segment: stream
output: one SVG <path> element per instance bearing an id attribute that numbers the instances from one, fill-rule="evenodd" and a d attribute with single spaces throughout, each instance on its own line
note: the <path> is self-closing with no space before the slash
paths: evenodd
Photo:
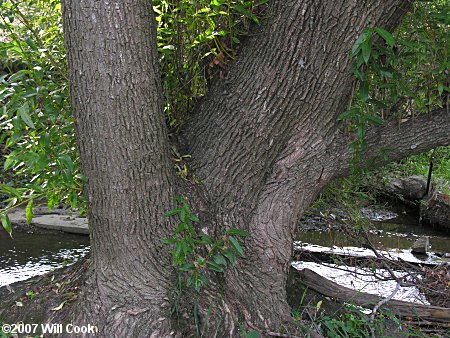
<path id="1" fill-rule="evenodd" d="M 13 240 L 4 232 L 0 232 L 0 287 L 6 285 L 40 275 L 52 270 L 75 262 L 89 252 L 89 240 L 88 236 L 63 233 L 46 235 L 36 234 L 14 233 Z M 397 215 L 392 213 L 368 212 L 368 216 L 373 220 L 384 220 L 372 222 L 376 226 L 370 232 L 370 239 L 377 249 L 409 261 L 429 263 L 449 262 L 450 258 L 441 258 L 433 253 L 437 252 L 446 253 L 450 252 L 450 235 L 419 224 L 416 215 Z M 392 281 L 381 282 L 373 280 L 373 271 L 356 268 L 346 267 L 346 271 L 336 264 L 307 262 L 308 261 L 293 261 L 292 266 L 298 269 L 308 268 L 344 286 L 383 296 L 389 295 L 397 284 Z M 361 248 L 344 233 L 330 228 L 322 220 L 320 225 L 313 230 L 299 232 L 293 247 L 302 247 L 314 252 L 325 252 L 344 253 L 359 256 L 366 256 L 372 253 L 367 249 Z M 421 236 L 429 236 L 431 247 L 429 254 L 419 256 L 411 254 L 410 248 L 415 240 Z M 394 298 L 409 301 L 427 302 L 415 287 L 401 289 Z M 387 273 L 379 270 L 377 272 L 381 275 Z M 405 272 L 398 272 L 399 276 Z"/>
<path id="2" fill-rule="evenodd" d="M 416 263 L 435 264 L 450 262 L 450 258 L 442 256 L 450 252 L 450 235 L 419 223 L 417 215 L 387 213 L 382 217 L 376 212 L 370 212 L 373 227 L 368 236 L 370 240 L 380 253 L 395 258 L 400 258 L 406 261 Z M 292 266 L 298 270 L 307 268 L 343 286 L 356 290 L 387 297 L 396 289 L 397 283 L 391 280 L 381 281 L 374 277 L 374 269 L 367 268 L 349 267 L 336 264 L 314 262 L 302 260 L 292 262 Z M 331 227 L 325 230 L 305 231 L 299 233 L 294 244 L 294 248 L 303 248 L 316 253 L 326 253 L 343 254 L 351 256 L 375 257 L 374 253 L 368 249 L 362 248 L 344 232 L 338 231 Z M 425 304 L 430 304 L 415 286 L 401 287 L 392 298 L 400 300 Z M 411 253 L 411 246 L 421 236 L 428 236 L 430 244 L 429 252 L 425 255 L 418 255 Z M 379 277 L 389 277 L 388 272 L 379 269 L 375 271 Z M 405 275 L 405 271 L 395 271 L 397 278 Z"/>
<path id="3" fill-rule="evenodd" d="M 6 285 L 33 277 L 63 266 L 74 263 L 88 253 L 89 249 L 89 236 L 75 235 L 65 233 L 48 235 L 17 233 L 13 233 L 13 240 L 5 232 L 0 231 L 0 287 Z"/>

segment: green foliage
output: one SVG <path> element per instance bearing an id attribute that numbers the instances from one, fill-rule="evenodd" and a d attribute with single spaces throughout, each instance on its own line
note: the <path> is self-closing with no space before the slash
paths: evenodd
<path id="1" fill-rule="evenodd" d="M 357 138 L 350 146 L 355 152 L 355 161 L 359 163 L 361 152 L 365 150 L 367 146 L 365 139 L 367 127 L 373 125 L 383 125 L 385 120 L 398 119 L 399 123 L 403 119 L 413 118 L 417 114 L 428 113 L 434 109 L 448 104 L 448 75 L 445 71 L 449 69 L 448 58 L 448 4 L 444 1 L 415 1 L 411 12 L 406 15 L 402 23 L 393 35 L 381 28 L 373 27 L 368 27 L 364 29 L 352 48 L 351 55 L 354 59 L 352 70 L 356 83 L 354 89 L 354 96 L 348 110 L 342 113 L 338 119 L 345 122 L 349 131 L 356 132 Z"/>
<path id="2" fill-rule="evenodd" d="M 213 271 L 223 273 L 229 264 L 234 267 L 236 256 L 245 257 L 243 248 L 240 238 L 249 235 L 246 231 L 239 229 L 232 228 L 226 231 L 219 239 L 215 240 L 204 231 L 197 231 L 198 226 L 194 224 L 199 222 L 199 218 L 192 213 L 188 204 L 184 198 L 178 196 L 177 200 L 181 207 L 169 211 L 164 214 L 165 217 L 169 217 L 178 216 L 179 220 L 178 226 L 175 228 L 171 237 L 161 241 L 174 247 L 171 252 L 173 265 L 177 267 L 180 277 L 179 283 L 187 287 L 193 287 L 198 291 L 207 284 L 207 279 L 205 273 L 207 269 Z"/>
<path id="3" fill-rule="evenodd" d="M 12 238 L 12 229 L 11 222 L 7 214 L 1 213 L 0 216 L 1 222 L 3 227 Z"/>
<path id="4" fill-rule="evenodd" d="M 158 25 L 157 33 L 163 89 L 165 101 L 165 110 L 170 127 L 175 127 L 179 125 L 187 113 L 191 111 L 195 100 L 204 95 L 207 89 L 207 79 L 219 70 L 229 61 L 235 58 L 237 48 L 240 43 L 240 37 L 246 34 L 251 22 L 259 23 L 258 17 L 268 0 L 251 1 L 235 0 L 201 0 L 197 1 L 183 0 L 172 2 L 165 0 L 155 0 L 153 3 Z"/>
<path id="5" fill-rule="evenodd" d="M 203 320 L 203 324 L 200 328 L 200 320 L 198 312 L 198 307 L 196 303 L 194 306 L 194 321 L 196 328 L 197 333 L 197 337 L 201 338 L 206 337 L 206 330 L 209 318 L 210 318 L 213 308 L 213 304 L 211 304 L 208 308 L 207 312 Z M 214 338 L 218 336 L 218 334 L 222 320 L 222 317 L 220 316 L 217 324 L 214 336 L 213 335 Z"/>
<path id="6" fill-rule="evenodd" d="M 31 290 L 26 292 L 26 296 L 31 300 L 35 297 L 36 297 L 37 293 Z"/>
<path id="7" fill-rule="evenodd" d="M 389 314 L 378 313 L 375 319 L 372 323 L 369 316 L 361 312 L 359 308 L 352 305 L 346 305 L 345 313 L 337 318 L 326 316 L 322 317 L 320 321 L 323 330 L 326 337 L 333 338 L 373 337 L 375 336 L 380 337 L 384 337 L 384 328 L 388 319 L 393 320 L 397 326 L 400 326 L 400 322 L 398 318 Z"/>
<path id="8" fill-rule="evenodd" d="M 0 76 L 0 101 L 1 105 L 0 126 L 0 143 L 5 145 L 0 150 L 3 155 L 3 170 L 8 181 L 0 185 L 0 199 L 4 202 L 3 214 L 20 205 L 26 205 L 27 222 L 32 222 L 34 201 L 45 198 L 50 209 L 61 202 L 75 208 L 85 209 L 85 202 L 81 196 L 83 178 L 79 171 L 78 155 L 74 135 L 74 121 L 72 117 L 68 97 L 65 54 L 62 37 L 61 4 L 56 0 L 44 1 L 30 0 L 18 2 L 10 0 L 0 3 L 0 27 L 3 33 L 0 39 L 0 63 L 6 73 Z"/>
<path id="9" fill-rule="evenodd" d="M 427 178 L 430 165 L 430 161 L 433 161 L 432 180 L 432 185 L 436 188 L 444 193 L 450 194 L 450 147 L 440 147 L 428 152 L 406 158 L 396 163 L 391 163 L 382 168 L 379 174 L 380 177 L 389 178 L 404 177 L 414 175 L 421 175 Z"/>
<path id="10" fill-rule="evenodd" d="M 0 209 L 4 229 L 11 230 L 6 217 L 7 212 L 20 205 L 27 205 L 27 222 L 31 222 L 34 206 L 45 201 L 50 209 L 59 204 L 64 204 L 78 209 L 79 213 L 85 212 L 87 205 L 81 194 L 84 178 L 79 171 L 79 159 L 74 133 L 74 124 L 68 94 L 67 70 L 63 40 L 60 0 L 5 0 L 0 2 L 0 161 L 4 173 L 0 188 Z M 207 78 L 233 58 L 240 42 L 239 37 L 246 33 L 251 22 L 258 22 L 258 16 L 267 0 L 256 1 L 230 0 L 199 1 L 181 0 L 174 3 L 163 0 L 154 0 L 153 4 L 156 16 L 158 45 L 165 103 L 164 107 L 169 125 L 177 127 L 192 107 L 194 100 L 205 94 L 207 86 Z M 187 167 L 179 168 L 180 176 L 187 175 Z"/>

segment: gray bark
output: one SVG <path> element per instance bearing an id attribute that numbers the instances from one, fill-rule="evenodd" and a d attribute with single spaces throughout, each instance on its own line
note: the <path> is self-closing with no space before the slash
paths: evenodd
<path id="1" fill-rule="evenodd" d="M 246 326 L 266 334 L 290 325 L 289 309 L 286 299 L 286 281 L 296 223 L 300 216 L 325 185 L 336 176 L 345 174 L 349 157 L 347 147 L 352 138 L 342 138 L 336 118 L 346 108 L 350 99 L 352 83 L 349 53 L 351 47 L 370 19 L 372 25 L 392 30 L 408 8 L 409 1 L 364 1 L 342 0 L 333 2 L 309 1 L 274 1 L 263 24 L 249 40 L 236 61 L 229 65 L 225 80 L 215 85 L 182 131 L 186 151 L 192 155 L 191 168 L 202 183 L 188 192 L 204 202 L 193 206 L 205 213 L 212 233 L 223 233 L 226 228 L 235 227 L 249 230 L 251 236 L 245 241 L 247 257 L 226 273 L 226 278 L 212 278 L 209 291 L 205 291 L 199 299 L 199 312 L 205 314 L 210 304 L 216 305 L 214 315 L 209 318 L 208 332 L 213 333 L 220 318 L 222 326 L 219 330 L 223 336 L 237 336 L 237 321 L 244 317 Z M 170 224 L 162 222 L 161 215 L 170 208 L 175 183 L 168 158 L 168 144 L 161 104 L 154 25 L 150 1 L 113 1 L 109 2 L 64 0 L 64 22 L 69 61 L 72 101 L 77 123 L 82 168 L 88 179 L 86 191 L 89 198 L 92 246 L 92 275 L 80 301 L 81 319 L 87 320 L 91 314 L 102 320 L 102 336 L 165 336 L 170 330 L 166 301 L 172 278 L 167 249 L 161 246 L 160 239 L 169 236 Z M 369 134 L 370 151 L 395 142 Z M 441 141 L 450 143 L 448 128 Z M 402 156 L 407 152 L 399 149 L 395 154 Z M 419 149 L 432 147 L 430 141 Z"/>
<path id="2" fill-rule="evenodd" d="M 173 204 L 173 175 L 169 158 L 167 132 L 163 113 L 157 50 L 155 25 L 150 0 L 126 1 L 64 0 L 63 9 L 65 36 L 70 74 L 70 90 L 74 114 L 76 119 L 78 143 L 82 170 L 87 179 L 85 194 L 88 198 L 91 245 L 92 274 L 82 295 L 78 313 L 73 314 L 77 322 L 92 323 L 94 318 L 104 336 L 163 337 L 168 331 L 168 323 L 158 318 L 168 318 L 168 292 L 172 283 L 170 263 L 167 247 L 160 240 L 169 236 L 171 225 L 161 217 Z"/>
<path id="3" fill-rule="evenodd" d="M 251 316 L 247 321 L 260 328 L 280 329 L 290 321 L 286 295 L 286 278 L 292 251 L 292 241 L 298 219 L 320 191 L 340 170 L 339 154 L 346 154 L 348 143 L 341 145 L 337 117 L 348 105 L 351 94 L 352 82 L 349 53 L 353 44 L 370 19 L 372 25 L 393 30 L 409 6 L 406 1 L 341 1 L 330 3 L 318 1 L 274 2 L 268 19 L 243 49 L 237 61 L 231 66 L 225 80 L 213 87 L 208 97 L 200 106 L 196 116 L 185 126 L 184 134 L 192 160 L 194 170 L 209 192 L 221 224 L 224 228 L 237 227 L 249 230 L 250 236 L 246 241 L 248 256 L 246 260 L 238 262 L 238 268 L 227 272 L 225 295 L 241 308 L 247 309 Z"/>

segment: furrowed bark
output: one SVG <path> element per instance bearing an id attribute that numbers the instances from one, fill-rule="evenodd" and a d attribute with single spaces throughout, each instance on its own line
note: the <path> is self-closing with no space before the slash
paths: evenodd
<path id="1" fill-rule="evenodd" d="M 237 322 L 244 317 L 247 327 L 264 333 L 280 331 L 290 327 L 289 309 L 286 299 L 286 282 L 297 220 L 324 186 L 345 167 L 343 158 L 349 159 L 347 145 L 351 140 L 341 141 L 337 117 L 348 106 L 352 86 L 350 48 L 368 23 L 391 30 L 398 24 L 409 5 L 409 1 L 394 0 L 390 1 L 297 1 L 272 3 L 270 15 L 243 49 L 238 59 L 231 64 L 224 80 L 214 86 L 182 132 L 188 151 L 192 156 L 192 170 L 205 188 L 212 232 L 222 234 L 226 228 L 235 227 L 249 230 L 250 236 L 245 241 L 247 258 L 239 261 L 234 269 L 228 269 L 225 278 L 213 277 L 210 288 L 199 301 L 198 309 L 205 319 L 212 303 L 218 310 L 207 333 L 214 333 L 219 322 L 224 327 L 223 336 L 238 336 Z M 75 318 L 85 322 L 93 316 L 101 321 L 104 335 L 137 336 L 165 336 L 171 334 L 166 303 L 172 279 L 169 255 L 159 239 L 169 236 L 169 224 L 160 218 L 172 203 L 174 180 L 171 175 L 167 138 L 162 111 L 154 25 L 149 1 L 115 1 L 104 3 L 91 0 L 80 1 L 65 0 L 66 37 L 71 73 L 71 93 L 78 129 L 82 167 L 88 179 L 87 192 L 91 204 L 92 274 Z M 387 134 L 368 133 L 369 142 L 374 148 L 398 144 L 385 139 L 395 129 L 387 129 Z M 94 294 L 88 298 L 89 287 Z"/>
<path id="2" fill-rule="evenodd" d="M 161 217 L 173 203 L 173 180 L 168 148 L 168 140 L 162 106 L 162 99 L 156 42 L 156 31 L 151 2 L 142 0 L 137 1 L 125 0 L 107 2 L 90 0 L 64 0 L 63 13 L 66 43 L 70 73 L 70 90 L 73 110 L 77 121 L 77 132 L 82 170 L 87 179 L 85 193 L 89 201 L 89 214 L 92 264 L 89 279 L 72 314 L 72 321 L 78 325 L 90 323 L 99 326 L 102 336 L 133 337 L 162 337 L 169 334 L 168 293 L 172 282 L 170 258 L 167 247 L 160 242 L 171 232 L 170 223 Z"/>
<path id="3" fill-rule="evenodd" d="M 444 107 L 424 115 L 419 115 L 404 122 L 393 121 L 383 126 L 370 129 L 367 134 L 368 150 L 366 157 L 368 159 L 375 157 L 377 151 L 385 150 L 391 151 L 388 153 L 390 161 L 395 161 L 405 157 L 425 152 L 434 148 L 450 144 L 450 115 Z"/>
<path id="4" fill-rule="evenodd" d="M 194 117 L 187 125 L 184 132 L 194 171 L 209 192 L 220 221 L 219 227 L 237 227 L 249 230 L 250 236 L 246 241 L 247 259 L 239 261 L 236 268 L 227 272 L 225 294 L 236 311 L 246 309 L 251 315 L 250 321 L 262 330 L 277 330 L 290 321 L 286 295 L 286 281 L 293 237 L 297 220 L 323 187 L 336 175 L 336 156 L 331 156 L 330 150 L 338 134 L 337 116 L 346 109 L 350 99 L 352 79 L 350 70 L 351 62 L 349 51 L 370 18 L 372 25 L 392 30 L 398 23 L 410 4 L 404 1 L 373 2 L 365 1 L 340 1 L 330 4 L 324 1 L 286 1 L 273 3 L 268 20 L 249 41 L 221 83 L 214 86 Z"/>

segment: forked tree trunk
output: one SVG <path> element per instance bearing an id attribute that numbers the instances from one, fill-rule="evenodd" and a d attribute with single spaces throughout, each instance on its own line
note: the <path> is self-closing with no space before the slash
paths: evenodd
<path id="1" fill-rule="evenodd" d="M 334 145 L 339 140 L 337 116 L 348 108 L 352 86 L 350 50 L 357 37 L 370 20 L 372 25 L 392 30 L 399 22 L 407 7 L 406 1 L 273 1 L 269 18 L 247 44 L 221 83 L 211 89 L 207 100 L 203 100 L 196 117 L 189 122 L 183 134 L 193 159 L 192 167 L 210 193 L 222 227 L 236 227 L 249 230 L 250 236 L 246 241 L 247 259 L 238 262 L 237 268 L 228 271 L 225 281 L 225 298 L 233 305 L 228 307 L 238 311 L 246 310 L 251 316 L 246 320 L 261 329 L 281 330 L 290 321 L 288 305 L 286 301 L 286 281 L 294 233 L 298 219 L 324 186 L 339 172 L 338 164 L 348 165 L 341 159 L 347 151 L 348 142 L 336 152 Z"/>
<path id="2" fill-rule="evenodd" d="M 408 6 L 408 1 L 397 0 L 383 1 L 340 0 L 336 1 L 272 1 L 268 17 L 242 50 L 238 60 L 229 65 L 225 79 L 214 86 L 182 132 L 187 152 L 192 155 L 191 166 L 207 196 L 212 233 L 222 233 L 228 227 L 247 229 L 251 234 L 245 242 L 247 257 L 226 273 L 226 278 L 214 278 L 211 285 L 213 291 L 205 292 L 199 302 L 199 312 L 205 314 L 210 304 L 217 307 L 216 315 L 209 317 L 208 332 L 215 332 L 220 317 L 221 327 L 217 330 L 223 336 L 237 336 L 237 321 L 244 319 L 244 326 L 264 332 L 281 330 L 291 322 L 286 297 L 286 280 L 296 222 L 320 190 L 335 176 L 345 174 L 349 157 L 347 146 L 350 141 L 339 133 L 336 117 L 348 107 L 352 84 L 349 51 L 363 28 L 369 24 L 391 30 L 399 23 Z M 168 143 L 164 123 L 156 52 L 155 29 L 149 0 L 82 1 L 64 0 L 64 24 L 69 61 L 72 103 L 77 121 L 82 168 L 87 178 L 86 191 L 89 199 L 92 248 L 92 275 L 73 316 L 86 322 L 99 319 L 103 336 L 162 336 L 170 334 L 166 301 L 172 280 L 167 249 L 161 246 L 160 239 L 168 236 L 170 224 L 162 222 L 161 215 L 170 208 L 175 183 L 168 158 Z M 392 157 L 405 156 L 410 140 L 399 142 L 403 134 L 412 137 L 412 130 L 428 131 L 436 121 L 428 120 L 422 124 L 408 127 L 408 132 L 391 129 L 392 140 L 376 130 L 369 132 L 370 155 L 375 157 L 377 149 L 390 144 L 403 144 L 392 152 Z M 426 139 L 413 149 L 422 151 L 450 141 L 449 129 L 441 128 L 434 139 Z M 442 120 L 448 124 L 449 116 Z"/>

